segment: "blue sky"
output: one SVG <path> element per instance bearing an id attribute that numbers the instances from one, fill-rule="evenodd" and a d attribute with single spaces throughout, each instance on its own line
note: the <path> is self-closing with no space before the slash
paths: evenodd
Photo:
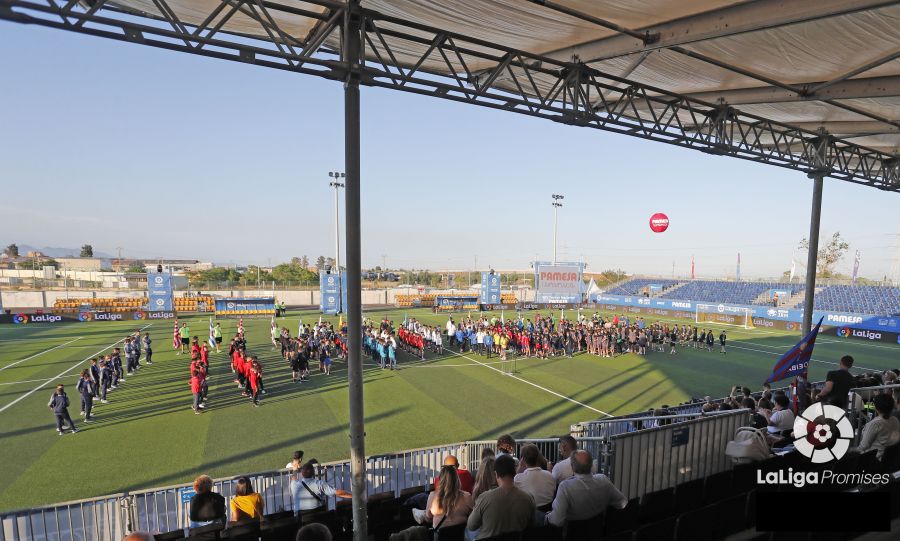
<path id="1" fill-rule="evenodd" d="M 124 256 L 194 258 L 225 263 L 260 263 L 333 253 L 333 197 L 326 172 L 343 169 L 343 97 L 341 84 L 312 77 L 39 28 L 0 22 L 0 123 L 0 242 L 73 247 L 88 243 L 110 254 L 121 245 Z M 592 271 L 615 267 L 647 274 L 688 274 L 693 253 L 699 276 L 731 276 L 740 251 L 744 276 L 776 276 L 788 268 L 798 240 L 807 235 L 812 182 L 800 173 L 513 114 L 387 90 L 362 88 L 363 264 L 409 267 L 467 269 L 475 265 L 525 269 L 533 258 L 550 259 L 552 248 L 551 192 L 566 195 L 559 219 L 560 259 L 585 260 Z M 900 196 L 826 178 L 822 222 L 823 237 L 838 230 L 862 256 L 861 275 L 876 278 L 891 274 L 900 238 Z M 665 234 L 653 234 L 647 225 L 650 214 L 667 212 L 672 225 Z M 838 269 L 849 273 L 853 257 L 846 257 Z"/>

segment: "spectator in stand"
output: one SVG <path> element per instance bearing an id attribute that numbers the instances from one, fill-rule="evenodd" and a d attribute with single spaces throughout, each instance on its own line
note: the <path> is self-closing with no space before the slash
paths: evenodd
<path id="1" fill-rule="evenodd" d="M 880 461 L 884 454 L 885 449 L 900 442 L 900 421 L 892 415 L 895 405 L 892 396 L 883 393 L 875 396 L 872 400 L 876 410 L 876 417 L 867 423 L 863 429 L 860 443 L 858 449 L 861 454 L 873 449 L 877 450 L 876 456 Z"/>
<path id="2" fill-rule="evenodd" d="M 593 462 L 591 455 L 586 450 L 576 450 L 570 458 L 574 472 L 574 477 L 564 480 L 560 485 L 552 505 L 552 511 L 545 516 L 545 523 L 562 528 L 568 521 L 589 519 L 603 512 L 611 506 L 621 509 L 627 505 L 628 500 L 609 480 L 606 476 L 601 474 L 591 475 L 591 469 Z"/>
<path id="3" fill-rule="evenodd" d="M 313 523 L 304 526 L 298 530 L 295 541 L 332 541 L 332 535 L 329 529 L 325 525 L 318 523 Z"/>
<path id="4" fill-rule="evenodd" d="M 818 400 L 841 408 L 846 410 L 848 403 L 848 394 L 854 383 L 854 379 L 849 371 L 852 367 L 854 362 L 853 356 L 847 355 L 840 358 L 840 369 L 827 372 L 825 387 L 818 394 Z"/>
<path id="5" fill-rule="evenodd" d="M 757 410 L 757 404 L 753 398 L 747 397 L 742 400 L 741 405 L 742 408 L 749 409 L 751 413 L 752 422 L 752 426 L 757 429 L 767 428 L 768 422 L 768 418 L 761 412 L 764 410 Z M 760 404 L 763 404 L 763 400 L 760 400 Z"/>
<path id="6" fill-rule="evenodd" d="M 488 491 L 481 495 L 476 502 L 474 508 L 467 521 L 467 529 L 471 532 L 476 532 L 474 539 L 481 539 L 493 537 L 503 534 L 523 531 L 531 525 L 534 516 L 535 506 L 531 496 L 514 486 L 514 480 L 516 465 L 512 456 L 506 455 L 501 455 L 496 458 L 494 466 L 498 487 Z"/>
<path id="7" fill-rule="evenodd" d="M 775 403 L 774 410 L 761 412 L 766 416 L 768 432 L 774 434 L 793 429 L 795 417 L 793 412 L 790 408 L 790 402 L 788 398 L 784 393 L 778 392 L 772 397 Z"/>
<path id="8" fill-rule="evenodd" d="M 300 471 L 300 483 L 301 487 L 299 505 L 299 511 L 309 511 L 321 508 L 326 505 L 328 497 L 351 498 L 351 493 L 340 489 L 336 489 L 322 481 L 315 478 L 315 467 L 318 463 L 316 459 L 312 459 L 303 465 Z"/>
<path id="9" fill-rule="evenodd" d="M 571 463 L 571 454 L 578 449 L 577 442 L 571 435 L 563 435 L 559 441 L 559 450 L 560 460 L 552 467 L 552 476 L 558 485 L 566 479 L 573 477 L 574 473 Z M 596 473 L 596 464 L 592 466 L 592 473 Z"/>
<path id="10" fill-rule="evenodd" d="M 224 527 L 226 520 L 225 503 L 225 498 L 219 494 L 212 491 L 212 479 L 206 475 L 200 475 L 194 480 L 193 487 L 196 493 L 191 499 L 190 504 L 190 527 L 193 528 L 203 526 L 214 523 L 219 523 Z"/>
<path id="11" fill-rule="evenodd" d="M 469 515 L 473 509 L 473 500 L 470 492 L 461 490 L 457 468 L 451 465 L 446 465 L 442 467 L 439 477 L 437 489 L 429 495 L 423 520 L 431 522 L 432 528 L 437 529 L 466 523 Z"/>
<path id="12" fill-rule="evenodd" d="M 504 434 L 499 437 L 497 441 L 497 458 L 503 455 L 507 455 L 513 458 L 514 463 L 518 466 L 518 460 L 515 456 L 516 446 L 516 440 L 509 434 Z"/>
<path id="13" fill-rule="evenodd" d="M 453 455 L 448 455 L 443 462 L 444 466 L 451 466 L 456 469 L 459 479 L 460 485 L 460 489 L 471 494 L 474 488 L 475 481 L 472 475 L 468 470 L 460 468 L 457 457 Z M 440 478 L 439 477 L 434 480 L 434 490 L 437 490 Z"/>
<path id="14" fill-rule="evenodd" d="M 230 506 L 231 512 L 231 521 L 236 522 L 244 520 L 260 520 L 264 512 L 264 502 L 258 492 L 254 492 L 250 478 L 241 476 L 237 481 L 234 495 L 231 500 Z"/>
<path id="15" fill-rule="evenodd" d="M 300 480 L 301 471 L 303 463 L 303 458 L 304 454 L 302 450 L 298 450 L 293 453 L 292 461 L 285 465 L 285 469 L 291 470 L 290 477 L 290 487 L 292 495 L 293 510 L 296 517 L 300 517 L 300 500 L 303 489 Z"/>
<path id="16" fill-rule="evenodd" d="M 497 487 L 496 478 L 494 468 L 495 460 L 494 456 L 487 456 L 483 458 L 477 471 L 473 490 L 472 491 L 473 501 L 477 501 L 479 496 Z"/>
<path id="17" fill-rule="evenodd" d="M 899 420 L 900 420 L 900 388 L 895 388 L 893 391 L 893 399 L 895 403 L 895 407 L 894 411 L 893 416 Z"/>
<path id="18" fill-rule="evenodd" d="M 154 541 L 154 536 L 149 533 L 145 532 L 132 532 L 123 538 L 123 541 Z"/>
<path id="19" fill-rule="evenodd" d="M 536 445 L 532 444 L 526 444 L 521 449 L 521 463 L 524 463 L 525 470 L 515 476 L 514 481 L 515 486 L 532 496 L 535 505 L 539 511 L 548 511 L 556 490 L 556 481 L 551 473 L 541 467 L 541 463 L 546 463 Z"/>

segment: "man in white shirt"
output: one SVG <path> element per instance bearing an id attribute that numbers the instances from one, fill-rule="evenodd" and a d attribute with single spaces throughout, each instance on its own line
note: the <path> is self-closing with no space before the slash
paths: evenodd
<path id="1" fill-rule="evenodd" d="M 315 471 L 314 466 L 318 462 L 314 459 L 302 465 L 301 471 L 299 496 L 299 511 L 307 511 L 317 509 L 326 505 L 328 497 L 351 498 L 350 492 L 334 488 L 322 481 L 315 479 Z"/>
<path id="2" fill-rule="evenodd" d="M 531 495 L 538 510 L 543 511 L 548 510 L 556 491 L 556 482 L 550 472 L 540 468 L 540 452 L 535 444 L 525 444 L 520 451 L 521 460 L 524 464 L 526 469 L 521 473 L 517 474 L 514 479 L 514 485 L 518 488 Z"/>
<path id="3" fill-rule="evenodd" d="M 559 452 L 561 460 L 554 465 L 552 471 L 552 476 L 558 484 L 567 479 L 573 477 L 574 473 L 571 463 L 570 455 L 578 449 L 576 439 L 570 435 L 565 435 L 560 438 L 559 443 Z M 596 463 L 593 463 L 591 473 L 597 473 Z"/>
<path id="4" fill-rule="evenodd" d="M 791 430 L 794 424 L 795 418 L 794 414 L 789 406 L 789 400 L 785 394 L 780 393 L 773 396 L 773 400 L 775 404 L 774 410 L 767 415 L 768 426 L 767 429 L 770 434 L 779 433 L 786 430 Z M 767 413 L 763 412 L 764 416 Z"/>
<path id="5" fill-rule="evenodd" d="M 593 461 L 591 456 L 587 451 L 579 450 L 573 452 L 570 458 L 575 476 L 560 483 L 556 496 L 552 504 L 552 509 L 545 517 L 545 523 L 562 528 L 568 521 L 585 520 L 604 512 L 609 507 L 624 508 L 628 502 L 627 498 L 612 484 L 606 476 L 599 474 L 594 475 L 590 474 Z"/>

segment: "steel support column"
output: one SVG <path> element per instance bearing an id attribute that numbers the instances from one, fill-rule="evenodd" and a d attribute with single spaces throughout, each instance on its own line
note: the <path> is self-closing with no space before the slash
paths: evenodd
<path id="1" fill-rule="evenodd" d="M 351 0 L 348 4 L 344 25 L 342 61 L 346 63 L 347 75 L 344 85 L 345 99 L 345 194 L 347 298 L 349 422 L 353 533 L 353 541 L 367 541 L 367 497 L 364 416 L 363 375 L 361 348 L 362 313 L 361 294 L 360 155 L 360 87 L 359 82 L 361 47 L 359 0 Z"/>
<path id="2" fill-rule="evenodd" d="M 804 336 L 810 332 L 813 314 L 816 281 L 817 259 L 819 236 L 824 173 L 816 172 L 809 175 L 813 180 L 813 194 L 808 245 L 807 271 L 805 284 L 806 292 L 803 315 L 802 332 Z"/>

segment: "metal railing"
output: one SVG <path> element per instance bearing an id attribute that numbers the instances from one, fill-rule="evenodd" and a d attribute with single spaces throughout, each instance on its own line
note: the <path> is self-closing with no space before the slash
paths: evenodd
<path id="1" fill-rule="evenodd" d="M 607 473 L 625 494 L 632 497 L 721 471 L 731 465 L 723 450 L 738 427 L 748 424 L 747 410 L 732 410 L 712 414 L 684 413 L 663 416 L 639 415 L 599 422 L 595 435 L 586 431 L 576 435 L 580 446 L 598 458 L 600 471 Z M 189 527 L 190 484 L 181 484 L 0 514 L 0 541 L 57 541 L 116 541 L 129 531 L 166 532 Z M 448 454 L 456 455 L 460 463 L 476 473 L 483 449 L 495 447 L 496 441 L 468 441 L 368 457 L 366 463 L 368 495 L 389 493 L 398 498 L 404 489 L 432 484 Z M 255 489 L 262 495 L 267 513 L 293 509 L 290 472 L 285 469 L 248 475 Z M 316 477 L 337 488 L 350 490 L 350 462 L 321 463 Z M 523 444 L 534 443 L 552 461 L 558 456 L 558 438 L 526 438 L 517 440 L 516 455 Z M 233 495 L 235 477 L 214 479 L 213 490 L 223 495 L 228 503 Z M 326 505 L 334 510 L 336 502 L 332 497 Z"/>
<path id="2" fill-rule="evenodd" d="M 733 465 L 725 453 L 726 444 L 733 438 L 738 427 L 749 425 L 749 410 L 730 410 L 719 414 L 612 436 L 609 438 L 607 455 L 601 464 L 613 483 L 629 498 L 639 497 L 646 493 L 676 486 L 680 483 L 700 478 L 729 469 Z"/>

